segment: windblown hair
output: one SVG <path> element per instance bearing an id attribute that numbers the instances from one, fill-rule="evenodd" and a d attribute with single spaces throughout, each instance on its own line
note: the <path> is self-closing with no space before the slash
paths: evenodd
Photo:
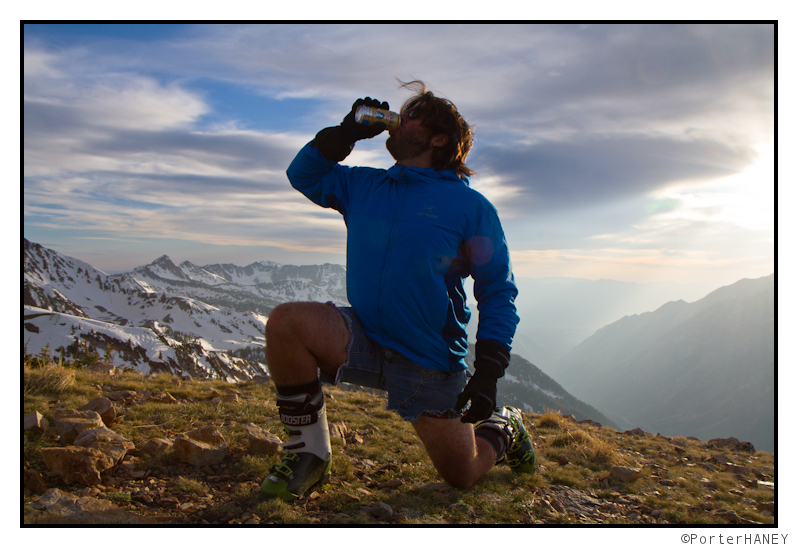
<path id="1" fill-rule="evenodd" d="M 402 107 L 401 112 L 418 106 L 422 108 L 420 115 L 422 126 L 432 131 L 433 134 L 445 134 L 449 137 L 447 144 L 441 147 L 435 147 L 432 158 L 434 169 L 451 169 L 455 171 L 461 176 L 470 176 L 475 173 L 465 165 L 466 158 L 472 148 L 474 137 L 473 127 L 468 124 L 459 113 L 454 104 L 449 100 L 435 96 L 432 92 L 428 91 L 424 82 L 416 80 L 409 82 L 400 82 L 402 87 L 415 91 L 415 95 L 406 100 Z"/>

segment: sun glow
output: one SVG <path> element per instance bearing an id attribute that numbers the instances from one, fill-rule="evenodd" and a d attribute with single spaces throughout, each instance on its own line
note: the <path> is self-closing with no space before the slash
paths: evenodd
<path id="1" fill-rule="evenodd" d="M 773 231 L 775 215 L 775 174 L 774 147 L 772 143 L 758 147 L 758 160 L 743 172 L 708 183 L 695 184 L 688 183 L 670 188 L 656 197 L 657 203 L 671 203 L 680 205 L 671 211 L 662 214 L 662 218 L 673 219 L 729 223 L 745 229 L 756 231 Z"/>

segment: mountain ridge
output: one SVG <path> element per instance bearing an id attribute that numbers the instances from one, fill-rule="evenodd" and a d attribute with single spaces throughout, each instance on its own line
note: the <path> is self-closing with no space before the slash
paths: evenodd
<path id="1" fill-rule="evenodd" d="M 563 386 L 577 397 L 585 399 L 624 428 L 634 426 L 668 435 L 677 432 L 702 438 L 722 436 L 729 432 L 752 441 L 758 447 L 773 449 L 775 442 L 775 391 L 774 274 L 753 280 L 745 279 L 731 285 L 720 288 L 695 303 L 671 302 L 652 312 L 625 317 L 601 329 L 572 350 L 559 364 Z"/>

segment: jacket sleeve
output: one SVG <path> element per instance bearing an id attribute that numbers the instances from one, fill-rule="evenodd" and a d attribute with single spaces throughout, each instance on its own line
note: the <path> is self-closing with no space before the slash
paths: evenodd
<path id="1" fill-rule="evenodd" d="M 475 235 L 467 242 L 468 246 L 471 277 L 474 279 L 474 292 L 479 312 L 479 321 L 476 341 L 490 340 L 502 344 L 510 351 L 519 319 L 514 302 L 518 292 L 514 279 L 507 243 L 495 208 L 486 201 L 483 214 Z"/>
<path id="2" fill-rule="evenodd" d="M 308 143 L 300 151 L 287 169 L 287 176 L 292 186 L 313 202 L 320 206 L 337 210 L 345 217 L 349 200 L 349 174 L 351 169 L 329 160 L 319 153 L 315 147 Z"/>

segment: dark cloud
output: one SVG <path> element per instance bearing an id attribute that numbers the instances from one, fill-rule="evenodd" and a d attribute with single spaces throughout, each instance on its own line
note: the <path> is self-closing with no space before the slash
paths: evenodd
<path id="1" fill-rule="evenodd" d="M 133 198 L 136 194 L 136 189 L 151 195 L 173 196 L 179 193 L 199 194 L 211 196 L 238 193 L 261 193 L 285 190 L 288 185 L 287 178 L 263 180 L 242 177 L 228 176 L 213 176 L 198 174 L 179 174 L 131 173 L 115 171 L 95 171 L 90 175 L 93 181 L 98 184 L 104 184 L 111 191 L 110 196 L 117 193 L 125 195 L 128 190 Z M 171 205 L 178 206 L 181 204 L 177 203 Z"/>
<path id="2" fill-rule="evenodd" d="M 507 30 L 517 47 L 497 50 L 494 60 L 508 75 L 494 82 L 494 99 L 468 105 L 484 126 L 490 127 L 493 120 L 531 125 L 534 129 L 549 125 L 588 129 L 598 120 L 604 129 L 626 127 L 632 121 L 642 127 L 650 127 L 665 120 L 690 123 L 689 119 L 713 113 L 740 114 L 768 103 L 767 89 L 773 87 L 775 39 L 773 25 L 644 25 L 550 26 L 531 25 Z M 763 93 L 754 103 L 736 104 L 743 97 L 751 98 L 752 93 Z"/>
<path id="3" fill-rule="evenodd" d="M 23 105 L 23 130 L 26 138 L 38 135 L 51 135 L 63 132 L 69 133 L 82 127 L 83 123 L 80 111 L 70 106 L 34 101 L 24 100 Z"/>
<path id="4" fill-rule="evenodd" d="M 481 174 L 501 177 L 502 184 L 515 188 L 520 192 L 504 207 L 534 211 L 593 205 L 644 194 L 678 181 L 710 179 L 732 174 L 743 169 L 757 157 L 751 148 L 736 149 L 723 143 L 704 140 L 684 141 L 662 138 L 629 136 L 601 139 L 597 137 L 573 141 L 545 141 L 530 145 L 503 146 L 499 145 L 488 145 L 475 148 L 470 164 Z"/>

